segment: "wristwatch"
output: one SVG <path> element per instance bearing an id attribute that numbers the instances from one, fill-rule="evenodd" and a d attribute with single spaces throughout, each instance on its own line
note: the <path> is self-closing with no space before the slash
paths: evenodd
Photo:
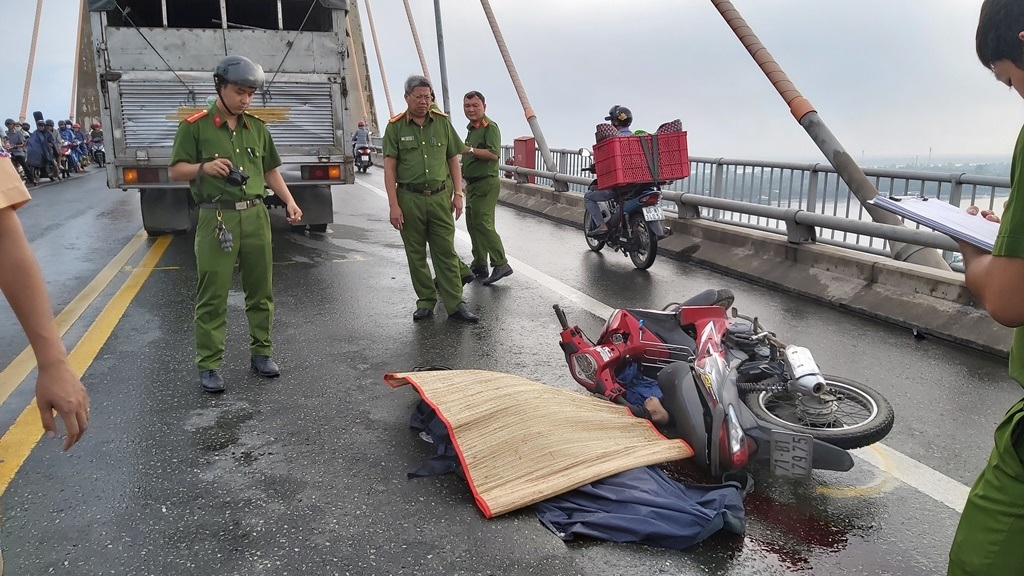
<path id="1" fill-rule="evenodd" d="M 474 148 L 473 147 L 469 147 L 468 152 L 471 155 L 475 156 L 474 152 Z"/>

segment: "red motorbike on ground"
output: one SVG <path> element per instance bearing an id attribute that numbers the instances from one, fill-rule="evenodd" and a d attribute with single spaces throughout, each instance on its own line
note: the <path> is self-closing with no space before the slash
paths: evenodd
<path id="1" fill-rule="evenodd" d="M 625 401 L 626 389 L 616 376 L 635 362 L 643 375 L 656 380 L 670 421 L 659 429 L 667 436 L 681 438 L 691 446 L 700 467 L 716 477 L 754 463 L 768 464 L 774 475 L 808 478 L 812 469 L 850 470 L 854 463 L 847 450 L 869 445 L 883 439 L 894 425 L 894 412 L 888 401 L 875 390 L 852 380 L 822 374 L 808 349 L 783 343 L 755 319 L 742 315 L 733 307 L 731 319 L 726 313 L 735 299 L 729 290 L 708 290 L 684 302 L 670 304 L 662 310 L 626 309 L 614 310 L 594 343 L 576 326 L 569 326 L 564 311 L 557 305 L 553 306 L 562 328 L 560 344 L 574 379 L 589 391 L 627 407 L 638 417 L 649 417 L 646 408 Z"/>

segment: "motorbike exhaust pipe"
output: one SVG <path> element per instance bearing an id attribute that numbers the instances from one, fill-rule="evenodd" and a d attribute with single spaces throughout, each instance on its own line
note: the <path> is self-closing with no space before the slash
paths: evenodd
<path id="1" fill-rule="evenodd" d="M 811 353 L 807 348 L 791 345 L 785 348 L 786 359 L 790 371 L 791 379 L 788 385 L 791 391 L 807 395 L 820 396 L 826 389 L 825 381 Z"/>

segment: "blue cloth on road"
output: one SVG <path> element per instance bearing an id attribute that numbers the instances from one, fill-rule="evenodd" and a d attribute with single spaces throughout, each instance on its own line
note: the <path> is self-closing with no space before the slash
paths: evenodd
<path id="1" fill-rule="evenodd" d="M 560 538 L 567 541 L 577 536 L 586 536 L 614 542 L 643 544 L 677 550 L 689 548 L 721 530 L 742 534 L 745 528 L 745 512 L 742 499 L 748 487 L 734 480 L 720 485 L 685 485 L 671 480 L 657 467 L 649 466 L 626 471 L 583 486 L 577 489 L 535 504 L 534 510 L 540 521 Z"/>
<path id="2" fill-rule="evenodd" d="M 664 396 L 656 381 L 643 375 L 639 368 L 639 363 L 631 362 L 616 374 L 616 380 L 625 387 L 626 391 L 624 396 L 627 402 L 639 406 L 643 406 L 646 400 L 652 397 L 660 399 Z"/>

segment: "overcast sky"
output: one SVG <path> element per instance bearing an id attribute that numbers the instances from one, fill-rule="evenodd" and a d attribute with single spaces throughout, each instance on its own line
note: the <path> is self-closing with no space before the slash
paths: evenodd
<path id="1" fill-rule="evenodd" d="M 492 7 L 550 146 L 572 148 L 592 144 L 594 129 L 614 103 L 632 108 L 635 128 L 654 129 L 661 123 L 679 117 L 689 132 L 690 155 L 756 159 L 819 160 L 821 155 L 709 0 L 491 0 Z M 792 80 L 855 158 L 929 156 L 1009 155 L 1024 118 L 1024 103 L 979 64 L 973 47 L 979 0 L 734 0 L 734 4 Z M 455 123 L 462 132 L 461 94 L 477 89 L 488 97 L 488 114 L 501 126 L 505 142 L 530 131 L 479 2 L 472 0 L 442 0 L 444 35 Z M 41 37 L 28 107 L 56 118 L 69 113 L 78 0 L 45 0 Z M 405 78 L 420 69 L 402 0 L 370 0 L 396 113 L 405 108 L 401 87 Z M 2 116 L 17 116 L 21 104 L 35 2 L 31 0 L 0 0 L 0 11 L 7 21 L 3 67 L 7 81 L 0 88 Z M 440 99 L 440 79 L 432 0 L 410 0 L 428 62 Z M 382 121 L 389 116 L 362 0 L 353 0 L 361 9 L 377 110 Z"/>

